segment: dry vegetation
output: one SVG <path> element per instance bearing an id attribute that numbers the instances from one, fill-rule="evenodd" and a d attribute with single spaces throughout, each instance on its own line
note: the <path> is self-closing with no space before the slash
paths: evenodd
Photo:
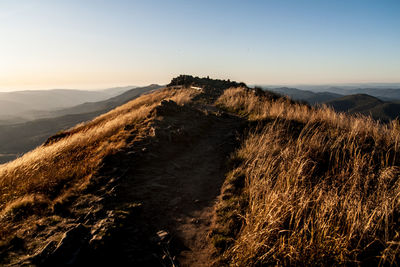
<path id="1" fill-rule="evenodd" d="M 220 249 L 225 264 L 244 266 L 264 264 L 293 265 L 382 264 L 395 264 L 400 258 L 400 237 L 399 233 L 400 213 L 400 170 L 399 145 L 400 129 L 397 121 L 387 125 L 381 125 L 366 117 L 354 117 L 337 113 L 327 108 L 316 109 L 284 99 L 272 99 L 270 95 L 258 95 L 249 90 L 238 88 L 228 90 L 216 101 L 219 106 L 258 122 L 259 127 L 248 135 L 240 148 L 232 158 L 232 170 L 227 177 L 217 211 L 217 226 L 213 233 L 215 245 Z"/>
<path id="2" fill-rule="evenodd" d="M 126 126 L 135 125 L 145 120 L 150 111 L 163 100 L 170 99 L 180 104 L 188 102 L 197 92 L 189 90 L 180 91 L 165 89 L 141 97 L 96 118 L 92 121 L 78 126 L 60 134 L 61 137 L 37 148 L 12 162 L 0 166 L 0 222 L 2 226 L 0 233 L 0 241 L 12 236 L 19 227 L 16 222 L 27 217 L 50 211 L 49 214 L 56 203 L 67 197 L 74 192 L 85 188 L 92 177 L 101 166 L 102 159 L 107 155 L 112 154 L 125 145 L 128 132 Z"/>
<path id="3" fill-rule="evenodd" d="M 220 264 L 240 266 L 270 265 L 305 265 L 394 264 L 400 259 L 400 234 L 398 230 L 400 222 L 400 126 L 396 121 L 383 125 L 376 122 L 369 117 L 353 116 L 335 112 L 327 107 L 315 108 L 288 100 L 273 94 L 242 88 L 233 88 L 225 91 L 216 102 L 217 106 L 248 119 L 251 127 L 241 146 L 231 157 L 230 167 L 217 208 L 217 220 L 212 234 L 214 243 L 221 253 Z M 0 166 L 0 244 L 14 235 L 23 223 L 28 224 L 30 218 L 41 214 L 52 215 L 56 204 L 85 188 L 100 168 L 105 157 L 115 153 L 126 145 L 131 129 L 146 123 L 148 116 L 161 101 L 170 99 L 180 104 L 188 103 L 199 91 L 186 89 L 182 90 L 164 89 L 141 97 L 95 119 L 57 135 L 47 143 L 12 162 Z"/>

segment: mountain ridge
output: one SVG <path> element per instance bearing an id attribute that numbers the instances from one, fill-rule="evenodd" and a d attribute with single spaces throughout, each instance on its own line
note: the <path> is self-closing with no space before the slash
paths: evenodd
<path id="1" fill-rule="evenodd" d="M 384 122 L 389 122 L 392 120 L 397 119 L 400 115 L 400 103 L 394 102 L 384 101 L 375 97 L 365 94 L 357 94 L 355 95 L 350 95 L 335 99 L 325 102 L 325 104 L 331 107 L 335 110 L 339 112 L 346 112 L 350 114 L 362 114 L 367 116 L 371 116 L 373 119 L 378 120 Z"/>
<path id="2" fill-rule="evenodd" d="M 344 265 L 356 262 L 363 264 L 394 263 L 400 256 L 400 251 L 391 246 L 400 240 L 397 233 L 398 203 L 400 199 L 399 175 L 400 157 L 398 122 L 394 121 L 384 125 L 366 117 L 339 113 L 330 108 L 305 104 L 240 83 L 185 76 L 185 84 L 174 84 L 143 95 L 91 120 L 53 135 L 40 147 L 9 163 L 0 165 L 0 222 L 4 227 L 0 229 L 0 264 L 48 266 L 80 265 L 189 266 L 196 264 L 208 266 L 296 265 L 329 264 Z M 367 104 L 375 98 L 361 95 Z"/>

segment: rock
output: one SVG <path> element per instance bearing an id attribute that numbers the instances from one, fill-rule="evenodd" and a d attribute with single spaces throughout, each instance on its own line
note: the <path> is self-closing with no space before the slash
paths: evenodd
<path id="1" fill-rule="evenodd" d="M 107 214 L 106 218 L 103 219 L 98 221 L 92 228 L 91 232 L 91 236 L 92 236 L 89 242 L 89 246 L 93 249 L 95 249 L 101 246 L 105 243 L 105 239 L 109 236 L 110 232 L 115 224 L 115 215 L 113 211 L 108 211 Z"/>
<path id="2" fill-rule="evenodd" d="M 87 243 L 89 235 L 89 229 L 81 224 L 79 224 L 71 229 L 65 232 L 62 238 L 52 253 L 42 261 L 43 265 L 52 266 L 61 265 L 72 264 L 76 263 L 82 249 Z M 49 244 L 43 249 L 50 249 L 53 244 Z M 48 253 L 45 251 L 43 251 L 43 257 L 45 253 Z"/>
<path id="3" fill-rule="evenodd" d="M 51 240 L 53 241 L 50 241 L 41 249 L 34 255 L 32 257 L 32 261 L 35 262 L 41 261 L 49 256 L 55 249 L 57 245 L 57 243 L 55 240 Z"/>
<path id="4" fill-rule="evenodd" d="M 160 105 L 156 107 L 155 111 L 158 116 L 163 116 L 173 114 L 180 111 L 181 109 L 181 107 L 175 102 L 171 100 L 164 100 L 162 101 L 161 101 Z"/>

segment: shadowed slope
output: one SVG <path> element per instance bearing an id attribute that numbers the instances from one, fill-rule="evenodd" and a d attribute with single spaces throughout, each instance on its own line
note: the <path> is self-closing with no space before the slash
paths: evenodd
<path id="1" fill-rule="evenodd" d="M 331 107 L 338 112 L 347 112 L 351 114 L 359 114 L 368 115 L 377 120 L 388 122 L 399 117 L 400 115 L 400 104 L 395 102 L 386 102 L 372 96 L 363 94 L 356 95 L 351 95 L 339 98 L 326 102 L 325 104 Z"/>

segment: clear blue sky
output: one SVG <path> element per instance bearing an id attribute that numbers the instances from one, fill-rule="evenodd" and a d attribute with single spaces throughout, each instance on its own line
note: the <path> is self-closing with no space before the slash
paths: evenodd
<path id="1" fill-rule="evenodd" d="M 400 0 L 325 0 L 203 1 L 152 1 L 36 0 L 1 0 L 0 5 L 0 89 L 59 88 L 96 88 L 123 85 L 141 85 L 151 83 L 166 83 L 174 76 L 182 73 L 243 81 L 250 84 L 269 84 L 379 82 L 400 82 Z"/>

